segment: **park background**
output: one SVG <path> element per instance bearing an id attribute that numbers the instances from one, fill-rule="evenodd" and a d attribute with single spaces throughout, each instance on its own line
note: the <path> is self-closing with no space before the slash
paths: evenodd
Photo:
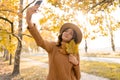
<path id="1" fill-rule="evenodd" d="M 80 66 L 82 74 L 82 80 L 119 80 L 120 78 L 120 13 L 120 1 L 118 0 L 64 0 L 43 0 L 43 1 L 37 13 L 35 13 L 32 17 L 32 21 L 37 24 L 37 28 L 44 39 L 46 39 L 50 41 L 57 41 L 57 39 L 58 33 L 60 28 L 63 23 L 70 22 L 74 23 L 79 26 L 79 27 L 82 31 L 83 35 L 83 39 L 79 46 L 80 60 L 81 58 Z M 17 80 L 45 80 L 46 77 L 48 72 L 48 57 L 46 52 L 42 49 L 36 46 L 36 44 L 26 28 L 27 26 L 25 18 L 26 16 L 26 11 L 29 7 L 34 5 L 37 0 L 0 0 L 0 80 L 12 80 L 10 79 Z"/>

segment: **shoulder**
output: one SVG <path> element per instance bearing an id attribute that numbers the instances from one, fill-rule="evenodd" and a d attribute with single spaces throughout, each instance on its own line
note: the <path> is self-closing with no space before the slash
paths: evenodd
<path id="1" fill-rule="evenodd" d="M 53 41 L 44 40 L 44 44 L 49 47 L 56 47 L 57 46 L 57 42 Z"/>
<path id="2" fill-rule="evenodd" d="M 55 48 L 56 46 L 56 42 L 55 42 L 44 40 L 44 49 L 49 53 L 53 51 L 53 50 L 57 48 Z"/>
<path id="3" fill-rule="evenodd" d="M 57 42 L 53 41 L 49 41 L 45 40 L 45 43 L 47 43 L 52 46 L 56 46 L 57 44 Z"/>

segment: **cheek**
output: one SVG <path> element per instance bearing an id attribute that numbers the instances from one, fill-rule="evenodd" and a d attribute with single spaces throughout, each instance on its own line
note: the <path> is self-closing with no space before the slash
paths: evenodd
<path id="1" fill-rule="evenodd" d="M 63 33 L 62 35 L 62 39 L 69 40 L 73 39 L 72 38 L 72 35 L 70 34 Z"/>
<path id="2" fill-rule="evenodd" d="M 69 39 L 71 40 L 72 39 L 72 35 L 69 35 Z"/>
<path id="3" fill-rule="evenodd" d="M 67 38 L 65 35 L 62 35 L 62 38 L 63 40 Z"/>
<path id="4" fill-rule="evenodd" d="M 65 37 L 67 35 L 64 33 L 63 32 L 62 37 Z"/>

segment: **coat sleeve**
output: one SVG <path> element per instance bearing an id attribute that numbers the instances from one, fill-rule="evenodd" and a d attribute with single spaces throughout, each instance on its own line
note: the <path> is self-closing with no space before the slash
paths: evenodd
<path id="1" fill-rule="evenodd" d="M 28 26 L 28 29 L 30 33 L 34 39 L 37 45 L 38 46 L 42 47 L 44 49 L 49 53 L 52 51 L 52 46 L 53 48 L 52 44 L 54 43 L 50 42 L 49 42 L 43 39 L 37 29 L 34 23 L 34 26 L 29 28 Z"/>
<path id="2" fill-rule="evenodd" d="M 38 46 L 42 47 L 43 48 L 44 48 L 49 54 L 51 50 L 52 52 L 52 47 L 53 47 L 51 42 L 50 42 L 43 40 L 43 39 L 40 34 L 36 27 L 36 26 L 31 20 L 32 15 L 35 13 L 36 13 L 36 9 L 38 9 L 34 6 L 33 6 L 29 8 L 28 7 L 26 14 L 26 21 L 28 25 L 28 29 L 30 33 L 34 39 Z"/>
<path id="3" fill-rule="evenodd" d="M 74 65 L 73 67 L 75 76 L 77 80 L 80 80 L 81 76 L 80 69 L 79 63 L 78 65 Z M 78 53 L 77 56 L 76 56 L 80 64 L 79 55 Z"/>

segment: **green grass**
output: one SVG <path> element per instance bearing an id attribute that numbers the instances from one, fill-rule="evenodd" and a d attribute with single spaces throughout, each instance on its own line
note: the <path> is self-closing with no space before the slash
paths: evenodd
<path id="1" fill-rule="evenodd" d="M 120 80 L 120 64 L 108 63 L 102 62 L 88 61 L 81 61 L 81 65 L 80 63 L 81 67 L 81 71 L 84 72 L 85 72 L 99 76 L 105 77 L 110 79 L 111 80 Z"/>

